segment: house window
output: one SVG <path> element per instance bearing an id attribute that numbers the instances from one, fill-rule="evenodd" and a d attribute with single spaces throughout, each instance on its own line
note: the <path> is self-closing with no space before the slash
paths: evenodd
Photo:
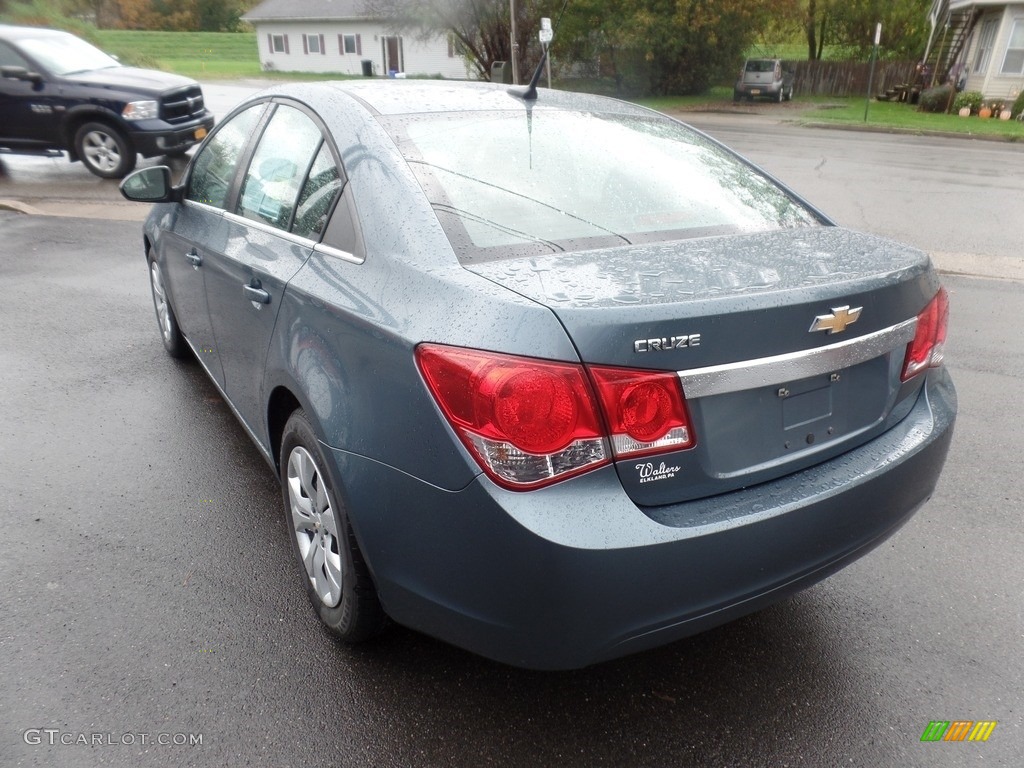
<path id="1" fill-rule="evenodd" d="M 287 35 L 270 35 L 270 51 L 273 53 L 288 53 L 288 48 Z"/>
<path id="2" fill-rule="evenodd" d="M 998 19 L 988 19 L 983 24 L 980 31 L 978 45 L 975 57 L 974 68 L 974 73 L 984 73 L 988 68 L 991 56 L 995 36 L 998 25 Z"/>
<path id="3" fill-rule="evenodd" d="M 338 36 L 341 38 L 341 50 L 342 54 L 361 54 L 361 46 L 360 35 L 354 34 L 346 34 Z"/>
<path id="4" fill-rule="evenodd" d="M 1013 31 L 1010 36 L 1002 67 L 1001 74 L 1006 75 L 1019 75 L 1024 74 L 1024 24 L 1020 19 L 1014 23 Z"/>
<path id="5" fill-rule="evenodd" d="M 304 52 L 308 54 L 325 54 L 325 51 L 323 41 L 323 35 L 315 34 L 303 35 Z"/>

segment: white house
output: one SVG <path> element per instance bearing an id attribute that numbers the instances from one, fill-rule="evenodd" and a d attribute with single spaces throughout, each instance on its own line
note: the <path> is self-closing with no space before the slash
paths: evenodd
<path id="1" fill-rule="evenodd" d="M 446 36 L 437 36 L 424 41 L 417 36 L 404 36 L 396 32 L 390 22 L 366 11 L 364 0 L 265 0 L 241 17 L 256 28 L 260 60 L 263 70 L 296 71 L 358 75 L 371 73 L 380 76 L 394 73 L 464 79 L 471 76 L 464 60 Z"/>
<path id="2" fill-rule="evenodd" d="M 1024 2 L 1008 2 L 1002 0 L 935 0 L 928 15 L 933 29 L 928 49 L 938 54 L 938 70 L 941 76 L 947 72 L 966 90 L 981 91 L 986 98 L 1013 100 L 1024 88 Z"/>

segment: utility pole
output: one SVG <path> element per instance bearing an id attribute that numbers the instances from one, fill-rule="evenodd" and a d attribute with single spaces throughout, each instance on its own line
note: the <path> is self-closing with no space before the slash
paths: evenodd
<path id="1" fill-rule="evenodd" d="M 518 59 L 516 50 L 517 30 L 516 19 L 515 0 L 509 0 L 510 11 L 511 47 L 511 60 L 513 84 L 519 84 Z"/>
<path id="2" fill-rule="evenodd" d="M 868 89 L 865 107 L 864 118 L 864 122 L 867 122 L 870 102 L 872 96 L 873 80 L 878 47 L 880 42 L 881 28 L 881 23 L 877 23 L 875 31 L 874 40 L 871 57 L 868 85 Z"/>

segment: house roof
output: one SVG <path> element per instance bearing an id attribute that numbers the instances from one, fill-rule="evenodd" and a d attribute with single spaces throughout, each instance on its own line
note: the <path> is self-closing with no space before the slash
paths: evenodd
<path id="1" fill-rule="evenodd" d="M 368 20 L 381 19 L 380 15 L 371 13 L 368 9 L 366 0 L 264 0 L 242 16 L 243 20 L 251 22 L 266 21 L 311 20 Z"/>

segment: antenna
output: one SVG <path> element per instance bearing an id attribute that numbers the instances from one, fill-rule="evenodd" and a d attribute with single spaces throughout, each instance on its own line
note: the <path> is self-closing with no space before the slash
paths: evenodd
<path id="1" fill-rule="evenodd" d="M 548 58 L 549 45 L 545 44 L 543 47 L 543 53 L 530 81 L 526 88 L 511 88 L 507 90 L 510 94 L 521 98 L 525 101 L 534 101 L 538 98 L 537 89 L 537 85 L 543 71 Z M 556 29 L 568 4 L 568 0 L 564 0 L 562 7 L 556 20 L 554 26 Z M 546 37 L 549 42 L 551 40 L 553 33 L 551 29 L 545 27 L 542 31 L 542 40 Z"/>
<path id="2" fill-rule="evenodd" d="M 534 72 L 529 84 L 526 88 L 513 88 L 509 89 L 509 93 L 528 101 L 532 101 L 537 99 L 537 83 L 538 83 L 548 56 L 548 50 L 546 46 L 539 63 Z"/>

